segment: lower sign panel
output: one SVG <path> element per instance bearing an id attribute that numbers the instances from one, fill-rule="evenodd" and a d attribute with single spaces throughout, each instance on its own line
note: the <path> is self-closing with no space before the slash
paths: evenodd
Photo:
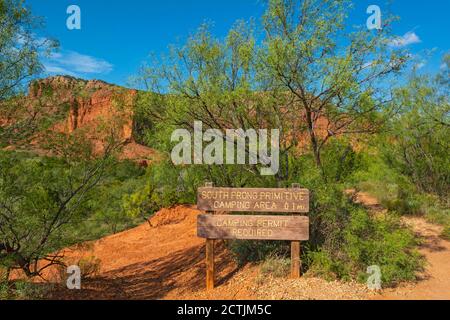
<path id="1" fill-rule="evenodd" d="M 232 215 L 198 215 L 198 236 L 202 238 L 213 239 L 233 239 L 256 240 L 281 240 L 302 241 L 309 240 L 309 218 L 304 216 L 254 216 Z"/>

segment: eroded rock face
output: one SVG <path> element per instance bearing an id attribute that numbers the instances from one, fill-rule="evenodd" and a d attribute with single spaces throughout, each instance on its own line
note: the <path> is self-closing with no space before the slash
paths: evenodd
<path id="1" fill-rule="evenodd" d="M 102 81 L 94 80 L 87 81 L 66 76 L 57 76 L 35 81 L 30 85 L 28 97 L 32 102 L 47 96 L 51 97 L 47 103 L 51 103 L 56 110 L 64 110 L 67 114 L 64 120 L 58 122 L 54 125 L 53 130 L 70 134 L 78 130 L 83 130 L 94 142 L 95 148 L 101 152 L 103 135 L 112 130 L 104 128 L 114 127 L 114 133 L 117 139 L 124 143 L 124 151 L 121 158 L 141 161 L 149 158 L 153 151 L 145 146 L 136 144 L 133 138 L 133 105 L 138 91 L 112 85 Z"/>
<path id="2" fill-rule="evenodd" d="M 29 99 L 36 99 L 41 97 L 46 91 L 51 90 L 52 94 L 56 97 L 56 103 L 60 103 L 61 107 L 68 106 L 68 115 L 66 123 L 59 123 L 56 129 L 69 133 L 81 128 L 94 128 L 103 123 L 111 123 L 111 121 L 122 122 L 122 127 L 121 138 L 125 141 L 132 141 L 133 115 L 133 101 L 137 91 L 120 88 L 97 80 L 88 81 L 62 76 L 58 76 L 36 81 L 30 86 L 29 95 Z"/>

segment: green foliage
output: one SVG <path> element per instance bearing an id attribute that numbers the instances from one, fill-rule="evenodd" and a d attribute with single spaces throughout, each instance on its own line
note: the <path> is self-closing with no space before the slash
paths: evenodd
<path id="1" fill-rule="evenodd" d="M 324 169 L 327 177 L 332 181 L 336 183 L 341 183 L 345 181 L 356 171 L 362 167 L 363 163 L 362 154 L 355 151 L 351 144 L 343 139 L 335 140 L 328 145 L 323 151 L 323 155 Z"/>
<path id="2" fill-rule="evenodd" d="M 46 291 L 50 288 L 47 286 L 38 284 L 27 281 L 16 281 L 12 282 L 0 281 L 0 301 L 3 300 L 39 300 L 44 298 Z"/>
<path id="3" fill-rule="evenodd" d="M 425 193 L 412 181 L 411 177 L 406 175 L 396 167 L 391 166 L 385 158 L 377 150 L 375 154 L 365 152 L 361 153 L 362 163 L 361 167 L 352 174 L 347 181 L 358 189 L 365 191 L 377 198 L 381 205 L 390 211 L 395 212 L 401 215 L 424 215 L 430 222 L 445 225 L 449 223 L 450 219 L 450 211 L 448 199 L 440 197 L 435 194 Z"/>
<path id="4" fill-rule="evenodd" d="M 265 259 L 261 265 L 261 271 L 262 275 L 269 275 L 277 278 L 286 277 L 289 275 L 291 264 L 290 259 L 283 257 L 277 256 L 272 254 L 265 258 Z"/>
<path id="5" fill-rule="evenodd" d="M 289 251 L 290 246 L 288 242 L 260 241 L 239 240 L 229 241 L 229 248 L 233 253 L 238 265 L 244 265 L 249 262 L 255 262 L 264 261 L 267 257 L 274 256 L 286 256 Z"/>
<path id="6" fill-rule="evenodd" d="M 443 231 L 441 237 L 442 235 L 442 239 L 443 238 L 450 241 L 450 224 L 446 226 Z"/>
<path id="7" fill-rule="evenodd" d="M 59 257 L 56 252 L 63 247 L 78 241 L 69 230 L 74 226 L 78 225 L 87 217 L 91 209 L 88 199 L 93 195 L 93 191 L 101 179 L 107 164 L 104 159 L 91 161 L 68 164 L 65 159 L 41 158 L 18 153 L 2 152 L 0 156 L 0 226 L 0 265 L 9 268 L 20 268 L 30 277 L 39 275 L 41 270 L 47 267 L 36 263 L 41 259 L 48 259 L 48 266 L 58 261 Z"/>
<path id="8" fill-rule="evenodd" d="M 9 286 L 8 282 L 4 281 L 0 281 L 0 301 L 3 300 L 8 300 L 10 295 L 9 292 Z"/>
<path id="9" fill-rule="evenodd" d="M 32 16 L 29 8 L 25 5 L 23 0 L 0 0 L 0 61 L 0 102 L 14 96 L 23 89 L 23 84 L 42 70 L 42 66 L 39 61 L 39 55 L 53 49 L 55 45 L 54 41 L 36 39 L 36 30 L 40 28 L 42 24 L 40 18 Z"/>
<path id="10" fill-rule="evenodd" d="M 171 207 L 176 204 L 193 204 L 196 200 L 197 189 L 207 180 L 206 172 L 209 170 L 204 166 L 195 166 L 177 167 L 167 160 L 154 163 L 148 167 L 146 173 L 141 177 L 131 182 L 134 184 L 134 191 L 128 194 L 124 195 L 122 205 L 125 214 L 131 217 L 139 217 L 146 219 L 152 214 L 164 207 Z"/>
<path id="11" fill-rule="evenodd" d="M 423 267 L 423 261 L 420 256 L 415 250 L 416 241 L 413 234 L 399 225 L 395 217 L 391 216 L 373 218 L 364 209 L 354 208 L 350 211 L 349 221 L 340 234 L 342 238 L 338 247 L 330 248 L 326 245 L 319 251 L 312 251 L 308 253 L 309 271 L 313 274 L 332 279 L 338 278 L 343 279 L 357 278 L 364 283 L 369 275 L 365 272 L 368 266 L 375 265 L 381 267 L 383 286 L 389 286 L 394 285 L 402 281 L 410 281 L 415 279 L 415 273 Z"/>
<path id="12" fill-rule="evenodd" d="M 412 232 L 401 228 L 396 218 L 391 215 L 385 217 L 371 218 L 366 211 L 361 209 L 353 211 L 349 224 L 344 232 L 345 244 L 346 246 L 345 251 L 350 263 L 346 266 L 351 266 L 354 272 L 359 272 L 359 278 L 366 280 L 367 275 L 364 269 L 371 265 L 377 265 L 381 268 L 383 284 L 392 285 L 402 281 L 414 280 L 416 271 L 421 269 L 423 264 L 419 255 L 415 250 L 416 241 Z"/>
<path id="13" fill-rule="evenodd" d="M 100 184 L 90 202 L 91 212 L 89 218 L 84 220 L 81 225 L 74 228 L 73 232 L 76 233 L 79 240 L 92 240 L 97 239 L 112 233 L 114 234 L 135 226 L 142 220 L 127 215 L 124 205 L 127 197 L 135 192 L 142 185 L 142 177 L 145 173 L 145 169 L 139 167 L 135 164 L 131 162 L 126 161 L 117 163 L 111 167 L 104 182 Z"/>
<path id="14" fill-rule="evenodd" d="M 45 295 L 46 289 L 43 285 L 36 284 L 29 281 L 25 281 L 21 280 L 23 281 L 18 281 L 14 282 L 13 293 L 13 299 L 18 300 L 36 300 L 43 299 Z"/>
<path id="15" fill-rule="evenodd" d="M 314 165 L 322 170 L 322 175 L 339 180 L 348 173 L 345 168 L 334 170 L 329 165 L 327 173 L 321 159 L 326 145 L 340 136 L 356 132 L 374 133 L 388 117 L 389 113 L 379 112 L 393 109 L 384 101 L 389 92 L 379 82 L 389 79 L 403 67 L 407 56 L 402 50 L 388 49 L 389 27 L 375 33 L 361 28 L 349 34 L 344 23 L 351 8 L 351 1 L 292 1 L 271 0 L 259 29 L 265 33 L 259 42 L 254 34 L 255 23 L 237 22 L 224 40 L 213 36 L 208 25 L 204 25 L 182 46 L 172 46 L 169 54 L 144 65 L 137 79 L 142 88 L 148 92 L 140 94 L 137 100 L 137 116 L 146 141 L 167 154 L 171 151 L 170 136 L 175 129 L 185 129 L 192 133 L 194 121 L 203 121 L 204 130 L 215 129 L 222 131 L 233 128 L 280 128 L 280 150 L 283 167 L 274 178 L 277 185 L 285 184 L 290 177 L 289 168 L 286 164 L 299 148 L 300 138 L 306 137 L 315 160 Z M 235 181 L 235 175 L 246 175 L 245 171 L 258 175 L 258 165 L 240 167 L 237 171 L 220 168 L 222 177 L 229 183 Z M 350 149 L 341 156 L 343 166 L 349 166 L 353 156 Z M 324 118 L 329 121 L 328 134 L 319 133 Z"/>
<path id="16" fill-rule="evenodd" d="M 442 198 L 448 199 L 450 195 L 450 159 L 447 154 L 450 147 L 450 108 L 448 78 L 449 72 L 447 67 L 443 72 L 435 77 L 413 75 L 408 85 L 396 91 L 396 98 L 403 107 L 403 111 L 391 122 L 391 129 L 390 136 L 383 140 L 382 150 L 388 164 L 406 176 L 410 178 L 420 191 L 435 194 Z"/>
<path id="17" fill-rule="evenodd" d="M 343 261 L 337 260 L 333 260 L 330 254 L 322 249 L 318 251 L 312 251 L 308 252 L 306 261 L 308 266 L 308 270 L 309 274 L 321 277 L 325 279 L 330 281 L 338 279 L 348 279 L 350 272 L 348 268 Z"/>

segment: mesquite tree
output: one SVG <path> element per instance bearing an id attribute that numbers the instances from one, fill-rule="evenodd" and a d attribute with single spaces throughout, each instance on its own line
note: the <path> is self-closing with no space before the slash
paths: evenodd
<path id="1" fill-rule="evenodd" d="M 114 154 L 122 143 L 110 135 L 105 143 L 105 147 L 101 155 L 94 152 L 93 143 L 82 134 L 70 135 L 53 133 L 51 150 L 54 157 L 39 157 L 18 152 L 8 152 L 2 151 L 0 155 L 0 266 L 9 270 L 20 269 L 29 277 L 41 276 L 43 271 L 52 265 L 61 264 L 63 256 L 57 251 L 65 246 L 75 243 L 79 240 L 73 238 L 76 233 L 71 232 L 72 228 L 89 216 L 91 209 L 88 201 L 92 199 L 94 189 L 104 180 L 112 162 Z"/>
<path id="2" fill-rule="evenodd" d="M 37 127 L 49 122 L 44 120 L 42 115 L 49 116 L 48 108 L 37 98 L 32 107 L 26 99 L 25 94 L 30 81 L 40 74 L 43 68 L 39 58 L 51 53 L 57 46 L 57 41 L 36 37 L 36 31 L 44 26 L 41 18 L 34 16 L 22 0 L 0 0 L 0 145 L 23 142 L 36 132 Z"/>
<path id="3" fill-rule="evenodd" d="M 285 96 L 287 94 L 292 104 L 285 112 L 301 119 L 290 128 L 295 132 L 305 132 L 309 138 L 311 149 L 318 167 L 322 168 L 321 150 L 330 139 L 340 135 L 351 135 L 376 132 L 386 119 L 386 109 L 391 108 L 392 97 L 389 87 L 391 76 L 400 71 L 407 59 L 406 52 L 394 48 L 388 25 L 393 20 L 386 18 L 382 30 L 372 31 L 364 27 L 351 31 L 345 22 L 351 8 L 351 1 L 319 0 L 274 0 L 269 2 L 269 8 L 265 15 L 263 24 L 266 37 L 263 42 L 263 50 L 260 56 L 261 72 L 266 83 L 265 90 Z M 294 138 L 291 142 L 295 145 L 299 140 Z M 292 122 L 284 122 L 285 125 L 292 126 Z"/>
<path id="4" fill-rule="evenodd" d="M 16 95 L 26 87 L 28 81 L 42 70 L 42 66 L 39 60 L 39 54 L 49 53 L 56 45 L 55 41 L 35 37 L 36 29 L 41 28 L 43 23 L 40 18 L 32 15 L 30 9 L 25 6 L 23 0 L 0 0 L 0 97 L 0 101 L 7 99 Z"/>
<path id="5" fill-rule="evenodd" d="M 407 60 L 407 53 L 392 45 L 393 39 L 388 26 L 392 19 L 386 19 L 382 30 L 370 31 L 365 27 L 353 31 L 345 22 L 351 7 L 351 1 L 321 0 L 270 0 L 261 24 L 239 22 L 228 34 L 225 40 L 215 38 L 210 32 L 208 26 L 204 26 L 182 46 L 173 46 L 169 55 L 143 67 L 139 78 L 144 89 L 151 93 L 142 97 L 137 114 L 155 129 L 149 136 L 153 139 L 159 136 L 164 148 L 168 147 L 167 140 L 174 128 L 184 128 L 191 131 L 195 120 L 202 121 L 204 129 L 218 129 L 222 131 L 235 128 L 250 129 L 272 128 L 281 130 L 280 153 L 282 169 L 276 176 L 278 182 L 289 180 L 289 157 L 303 153 L 306 145 L 315 159 L 316 166 L 323 171 L 321 155 L 324 146 L 335 137 L 345 135 L 352 136 L 376 132 L 388 117 L 386 110 L 393 108 L 389 82 L 396 73 L 400 71 Z M 246 166 L 244 170 L 257 172 L 255 166 Z M 240 169 L 228 173 L 235 179 Z"/>

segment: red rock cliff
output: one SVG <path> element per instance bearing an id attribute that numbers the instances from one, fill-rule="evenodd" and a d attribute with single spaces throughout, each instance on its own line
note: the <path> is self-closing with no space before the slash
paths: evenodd
<path id="1" fill-rule="evenodd" d="M 118 128 L 117 133 L 118 137 L 125 145 L 122 156 L 123 158 L 142 161 L 150 158 L 153 153 L 151 149 L 136 143 L 133 138 L 133 106 L 137 91 L 112 85 L 102 81 L 94 80 L 88 81 L 65 76 L 57 76 L 36 81 L 31 85 L 28 94 L 30 101 L 38 99 L 44 95 L 50 93 L 52 97 L 51 102 L 59 105 L 54 108 L 68 108 L 66 119 L 60 121 L 54 126 L 54 130 L 60 132 L 72 133 L 77 130 L 84 130 L 92 137 L 98 138 L 98 128 L 107 125 L 115 124 Z"/>

